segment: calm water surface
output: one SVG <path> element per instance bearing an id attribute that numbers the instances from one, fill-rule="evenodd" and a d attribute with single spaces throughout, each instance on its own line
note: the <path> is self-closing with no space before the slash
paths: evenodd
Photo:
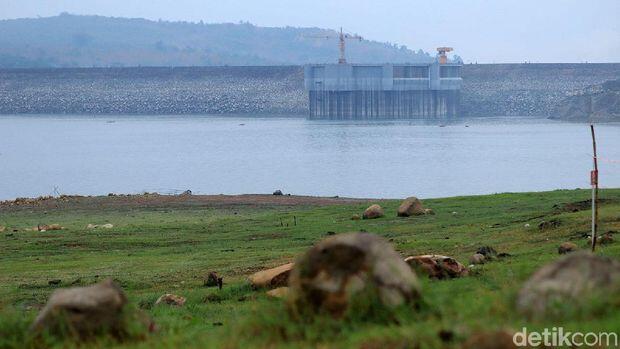
<path id="1" fill-rule="evenodd" d="M 210 194 L 269 193 L 280 188 L 286 193 L 310 195 L 391 198 L 415 195 L 426 198 L 471 194 L 559 189 L 588 188 L 591 165 L 591 140 L 588 125 L 553 122 L 545 120 L 493 118 L 463 121 L 443 127 L 407 122 L 328 122 L 277 118 L 185 117 L 0 116 L 0 199 L 65 193 L 78 194 L 136 193 L 145 191 L 171 194 L 190 189 L 195 193 Z M 597 125 L 601 162 L 601 183 L 603 187 L 620 187 L 620 125 Z"/>

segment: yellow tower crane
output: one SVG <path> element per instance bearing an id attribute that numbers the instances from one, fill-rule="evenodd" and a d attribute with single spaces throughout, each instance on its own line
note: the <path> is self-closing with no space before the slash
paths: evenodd
<path id="1" fill-rule="evenodd" d="M 339 64 L 347 64 L 345 53 L 345 43 L 347 39 L 352 39 L 362 41 L 363 39 L 362 37 L 356 34 L 348 34 L 343 32 L 341 27 L 338 37 L 339 41 L 339 47 L 340 55 L 338 61 Z M 332 35 L 317 35 L 315 36 L 302 36 L 305 38 L 317 38 L 330 39 L 336 37 Z"/>

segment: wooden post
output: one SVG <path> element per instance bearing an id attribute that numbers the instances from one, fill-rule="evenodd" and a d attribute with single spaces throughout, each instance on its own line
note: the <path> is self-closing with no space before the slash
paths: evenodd
<path id="1" fill-rule="evenodd" d="M 594 169 L 591 173 L 592 197 L 592 234 L 591 249 L 593 253 L 595 251 L 597 236 L 597 232 L 598 208 L 597 204 L 598 194 L 598 177 L 597 154 L 595 135 L 594 126 L 592 123 L 590 126 L 591 130 L 593 149 L 593 163 Z"/>

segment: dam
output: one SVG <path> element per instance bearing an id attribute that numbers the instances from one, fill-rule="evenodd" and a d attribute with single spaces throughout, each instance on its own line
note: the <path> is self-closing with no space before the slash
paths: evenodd
<path id="1" fill-rule="evenodd" d="M 361 119 L 445 119 L 457 117 L 459 112 L 461 81 L 461 64 L 443 62 L 438 60 L 432 63 L 410 64 L 313 64 L 304 66 L 304 84 L 308 94 L 308 119 L 348 120 Z"/>

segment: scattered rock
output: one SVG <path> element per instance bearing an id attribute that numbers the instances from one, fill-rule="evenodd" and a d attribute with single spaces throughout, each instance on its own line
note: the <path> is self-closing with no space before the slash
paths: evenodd
<path id="1" fill-rule="evenodd" d="M 440 338 L 442 342 L 452 342 L 455 336 L 455 333 L 451 330 L 441 329 L 437 334 L 439 338 Z"/>
<path id="2" fill-rule="evenodd" d="M 358 214 L 354 214 L 351 218 L 351 220 L 355 220 L 356 221 L 361 219 L 361 216 Z"/>
<path id="3" fill-rule="evenodd" d="M 435 255 L 421 255 L 419 256 L 412 256 L 405 258 L 405 262 L 410 265 L 410 267 L 418 271 L 427 275 L 431 278 L 442 279 L 459 277 L 468 275 L 468 269 L 453 258 L 447 256 Z"/>
<path id="4" fill-rule="evenodd" d="M 552 219 L 548 221 L 543 221 L 538 225 L 538 229 L 541 230 L 553 229 L 558 227 L 561 225 L 561 221 L 558 219 Z"/>
<path id="5" fill-rule="evenodd" d="M 266 293 L 268 296 L 276 298 L 284 298 L 288 295 L 289 291 L 289 288 L 287 287 L 280 287 L 267 291 Z"/>
<path id="6" fill-rule="evenodd" d="M 203 285 L 206 287 L 219 287 L 221 290 L 223 283 L 223 278 L 219 277 L 216 271 L 211 271 L 204 280 Z"/>
<path id="7" fill-rule="evenodd" d="M 110 229 L 114 227 L 113 224 L 107 223 L 106 224 L 98 225 L 93 224 L 89 224 L 87 225 L 87 229 L 95 229 L 99 228 Z"/>
<path id="8" fill-rule="evenodd" d="M 60 285 L 62 281 L 59 279 L 48 280 L 48 285 L 53 286 L 55 286 Z"/>
<path id="9" fill-rule="evenodd" d="M 126 297 L 121 288 L 110 279 L 104 281 L 91 286 L 60 289 L 53 292 L 46 305 L 37 316 L 31 327 L 32 331 L 39 332 L 47 329 L 52 332 L 63 331 L 64 325 L 68 325 L 72 331 L 82 337 L 87 337 L 101 331 L 107 330 L 114 334 L 123 331 L 121 317 L 123 308 L 127 302 Z"/>
<path id="10" fill-rule="evenodd" d="M 517 301 L 517 306 L 520 311 L 528 315 L 536 317 L 543 316 L 559 304 L 576 307 L 587 302 L 583 301 L 595 290 L 598 301 L 614 302 L 620 289 L 620 261 L 587 253 L 573 253 L 541 268 L 533 274 L 520 290 Z M 608 299 L 598 297 L 602 295 L 608 295 Z"/>
<path id="11" fill-rule="evenodd" d="M 513 342 L 514 333 L 504 330 L 499 331 L 489 332 L 481 332 L 475 333 L 469 337 L 469 338 L 463 345 L 462 349 L 515 349 L 519 347 Z"/>
<path id="12" fill-rule="evenodd" d="M 58 224 L 52 224 L 48 225 L 42 224 L 44 225 L 38 225 L 35 229 L 42 232 L 49 231 L 61 230 L 64 228 Z"/>
<path id="13" fill-rule="evenodd" d="M 469 263 L 475 265 L 480 264 L 484 264 L 486 260 L 485 256 L 479 253 L 477 253 L 473 255 L 470 257 Z"/>
<path id="14" fill-rule="evenodd" d="M 598 242 L 598 244 L 603 245 L 605 245 L 610 244 L 614 242 L 613 233 L 612 231 L 609 231 L 605 233 L 597 238 Z"/>
<path id="15" fill-rule="evenodd" d="M 571 242 L 563 242 L 558 248 L 558 253 L 561 254 L 565 254 L 576 251 L 578 250 L 578 246 L 575 244 Z"/>
<path id="16" fill-rule="evenodd" d="M 425 209 L 424 210 L 424 214 L 429 215 L 435 215 L 435 213 L 433 209 L 427 208 Z"/>
<path id="17" fill-rule="evenodd" d="M 280 190 L 277 190 L 273 192 L 273 195 L 278 196 L 282 196 L 283 194 L 284 193 Z"/>
<path id="18" fill-rule="evenodd" d="M 384 212 L 383 208 L 379 205 L 377 204 L 373 204 L 366 209 L 363 214 L 363 219 L 372 219 L 379 218 L 384 216 Z"/>
<path id="19" fill-rule="evenodd" d="M 415 197 L 409 197 L 403 201 L 397 210 L 397 217 L 407 217 L 415 215 L 423 215 L 426 213 L 421 201 Z"/>
<path id="20" fill-rule="evenodd" d="M 184 305 L 186 301 L 186 298 L 184 297 L 172 294 L 165 294 L 161 296 L 156 300 L 155 305 L 164 304 L 175 306 L 179 306 L 179 307 Z"/>
<path id="21" fill-rule="evenodd" d="M 524 224 L 525 229 L 526 228 L 529 228 L 531 226 L 529 225 L 531 224 L 528 223 Z"/>
<path id="22" fill-rule="evenodd" d="M 384 239 L 370 233 L 346 233 L 327 238 L 319 242 L 298 259 L 292 272 L 289 284 L 289 304 L 296 312 L 304 314 L 326 312 L 337 318 L 344 316 L 351 304 L 351 297 L 362 292 L 379 300 L 386 307 L 395 306 L 418 299 L 420 295 L 419 281 L 410 268 Z"/>
<path id="23" fill-rule="evenodd" d="M 6 229 L 6 227 L 1 225 L 0 225 L 0 233 L 5 231 Z"/>
<path id="24" fill-rule="evenodd" d="M 190 190 L 186 190 L 179 195 L 181 196 L 190 196 L 192 195 L 192 191 Z"/>
<path id="25" fill-rule="evenodd" d="M 493 247 L 487 246 L 483 246 L 479 248 L 478 248 L 476 252 L 478 254 L 480 254 L 484 256 L 486 260 L 490 260 L 495 258 L 496 256 L 497 258 L 497 252 Z"/>
<path id="26" fill-rule="evenodd" d="M 280 287 L 287 286 L 290 272 L 293 268 L 294 263 L 287 263 L 289 264 L 282 265 L 278 267 L 260 271 L 250 276 L 249 280 L 253 288 L 269 288 L 271 289 Z"/>

